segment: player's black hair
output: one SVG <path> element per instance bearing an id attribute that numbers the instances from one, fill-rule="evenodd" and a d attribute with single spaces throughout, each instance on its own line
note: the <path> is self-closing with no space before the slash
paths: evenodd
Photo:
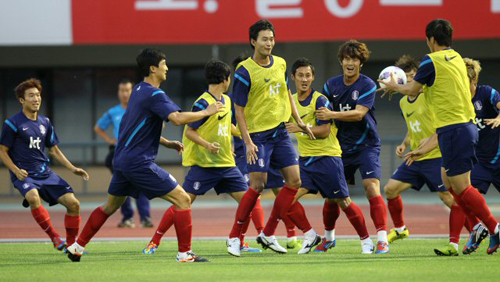
<path id="1" fill-rule="evenodd" d="M 160 51 L 161 50 L 148 48 L 141 50 L 140 54 L 136 57 L 136 61 L 138 65 L 141 77 L 148 77 L 150 73 L 150 66 L 154 66 L 158 67 L 160 62 L 166 58 L 165 54 Z"/>
<path id="2" fill-rule="evenodd" d="M 251 44 L 251 40 L 257 40 L 258 35 L 260 31 L 265 30 L 271 30 L 273 33 L 273 37 L 275 34 L 275 30 L 273 25 L 270 21 L 266 20 L 259 20 L 259 21 L 252 25 L 249 30 L 250 44 L 253 50 L 254 48 L 255 47 Z"/>
<path id="3" fill-rule="evenodd" d="M 310 67 L 313 75 L 314 75 L 315 71 L 314 67 L 308 58 L 302 57 L 300 58 L 299 58 L 293 63 L 291 71 L 292 71 L 292 75 L 294 75 L 295 76 L 297 69 L 301 67 Z"/>
<path id="4" fill-rule="evenodd" d="M 426 36 L 429 41 L 432 36 L 439 46 L 444 46 L 448 47 L 452 45 L 453 28 L 450 22 L 446 20 L 442 19 L 435 19 L 428 24 L 426 28 Z"/>
<path id="5" fill-rule="evenodd" d="M 231 73 L 231 69 L 229 65 L 226 63 L 220 60 L 216 59 L 211 59 L 206 63 L 205 68 L 205 78 L 207 83 L 210 84 L 219 84 L 226 80 L 230 77 Z"/>
<path id="6" fill-rule="evenodd" d="M 409 55 L 403 55 L 396 61 L 395 66 L 400 68 L 405 72 L 409 72 L 413 70 L 417 71 L 419 67 L 418 63 L 417 62 L 414 58 Z"/>
<path id="7" fill-rule="evenodd" d="M 232 62 L 232 66 L 235 71 L 239 63 L 245 60 L 249 57 L 247 54 L 243 53 L 241 54 L 235 58 Z"/>
<path id="8" fill-rule="evenodd" d="M 129 83 L 133 85 L 135 84 L 131 81 L 131 80 L 127 78 L 124 78 L 120 80 L 119 85 L 125 84 L 129 84 Z"/>
<path id="9" fill-rule="evenodd" d="M 367 47 L 368 46 L 364 43 L 360 42 L 352 39 L 342 44 L 339 48 L 338 55 L 338 59 L 341 64 L 342 64 L 343 59 L 346 57 L 357 58 L 359 59 L 361 64 L 363 64 L 367 62 L 370 56 L 371 52 Z"/>

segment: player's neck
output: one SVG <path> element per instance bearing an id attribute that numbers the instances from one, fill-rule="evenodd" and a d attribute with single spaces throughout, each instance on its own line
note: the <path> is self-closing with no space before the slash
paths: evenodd
<path id="1" fill-rule="evenodd" d="M 160 85 L 162 81 L 158 78 L 152 75 L 149 76 L 144 78 L 144 82 L 151 84 L 154 87 L 159 88 Z"/>
<path id="2" fill-rule="evenodd" d="M 222 95 L 224 91 L 222 83 L 220 84 L 210 84 L 208 88 L 208 92 L 214 96 L 217 100 L 221 100 L 222 99 Z"/>
<path id="3" fill-rule="evenodd" d="M 33 112 L 27 109 L 23 109 L 23 112 L 26 117 L 31 120 L 35 121 L 37 120 L 38 112 Z"/>
<path id="4" fill-rule="evenodd" d="M 128 102 L 122 102 L 120 103 L 122 108 L 126 109 L 128 105 Z"/>
<path id="5" fill-rule="evenodd" d="M 435 44 L 433 47 L 433 52 L 436 52 L 441 51 L 446 49 L 450 49 L 452 47 L 448 46 L 442 46 Z"/>
<path id="6" fill-rule="evenodd" d="M 252 58 L 258 65 L 262 66 L 266 66 L 270 64 L 271 62 L 270 56 L 264 56 L 260 54 L 257 52 L 256 51 L 252 57 Z"/>
<path id="7" fill-rule="evenodd" d="M 305 91 L 297 90 L 298 98 L 299 101 L 303 101 L 307 99 L 312 92 L 312 90 L 310 87 L 309 89 Z"/>
<path id="8" fill-rule="evenodd" d="M 359 79 L 360 75 L 360 73 L 356 74 L 355 76 L 349 77 L 345 75 L 343 76 L 343 80 L 344 84 L 348 86 L 353 84 Z"/>

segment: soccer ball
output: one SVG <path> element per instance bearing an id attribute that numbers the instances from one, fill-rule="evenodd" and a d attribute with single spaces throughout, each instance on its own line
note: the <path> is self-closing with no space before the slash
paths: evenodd
<path id="1" fill-rule="evenodd" d="M 391 78 L 391 73 L 394 74 L 394 78 L 395 78 L 398 84 L 405 84 L 407 81 L 406 75 L 404 71 L 400 68 L 395 66 L 391 66 L 384 68 L 381 72 L 378 79 L 385 82 L 389 82 Z M 386 86 L 384 83 L 380 82 L 379 84 L 381 88 L 386 88 Z"/>

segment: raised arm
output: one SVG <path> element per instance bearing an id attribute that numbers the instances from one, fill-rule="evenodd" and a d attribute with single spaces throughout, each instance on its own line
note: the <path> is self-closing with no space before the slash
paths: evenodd
<path id="1" fill-rule="evenodd" d="M 173 124 L 178 125 L 183 125 L 195 122 L 200 120 L 206 117 L 211 116 L 219 112 L 223 112 L 225 110 L 225 106 L 220 102 L 215 103 L 211 104 L 204 110 L 196 112 L 173 112 L 168 115 L 168 120 L 172 122 Z"/>

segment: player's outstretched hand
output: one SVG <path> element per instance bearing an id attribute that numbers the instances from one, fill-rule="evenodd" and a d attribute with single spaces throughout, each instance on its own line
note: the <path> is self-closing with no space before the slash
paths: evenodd
<path id="1" fill-rule="evenodd" d="M 316 117 L 320 120 L 328 120 L 333 119 L 330 116 L 332 112 L 328 108 L 324 107 L 320 107 L 316 112 Z"/>
<path id="2" fill-rule="evenodd" d="M 225 105 L 220 102 L 215 102 L 217 103 L 210 104 L 207 108 L 206 110 L 209 116 L 211 116 L 219 112 L 223 112 L 225 109 Z"/>
<path id="3" fill-rule="evenodd" d="M 27 171 L 23 169 L 19 169 L 19 170 L 15 172 L 16 177 L 21 181 L 24 181 L 25 178 L 28 177 L 28 173 Z"/>
<path id="4" fill-rule="evenodd" d="M 400 158 L 404 157 L 403 156 L 403 152 L 404 153 L 406 149 L 406 145 L 402 144 L 400 144 L 400 145 L 396 147 L 396 155 Z"/>
<path id="5" fill-rule="evenodd" d="M 310 127 L 305 124 L 302 120 L 300 120 L 297 125 L 302 131 L 303 132 L 307 134 L 311 140 L 315 140 L 316 138 L 313 133 Z"/>
<path id="6" fill-rule="evenodd" d="M 73 169 L 73 173 L 76 175 L 80 176 L 86 181 L 90 180 L 89 179 L 89 176 L 87 172 L 81 168 L 76 167 Z"/>
<path id="7" fill-rule="evenodd" d="M 486 125 L 491 125 L 492 129 L 496 128 L 496 127 L 500 126 L 500 119 L 494 118 L 496 119 L 486 119 L 484 120 Z"/>
<path id="8" fill-rule="evenodd" d="M 420 150 L 418 149 L 413 151 L 412 151 L 408 153 L 404 156 L 404 161 L 405 161 L 407 166 L 410 166 L 413 162 L 418 160 L 423 157 L 424 153 Z"/>
<path id="9" fill-rule="evenodd" d="M 214 154 L 218 154 L 220 150 L 221 147 L 219 143 L 217 142 L 213 142 L 208 144 L 207 148 L 210 152 Z"/>
<path id="10" fill-rule="evenodd" d="M 252 165 L 257 163 L 258 158 L 257 153 L 259 151 L 257 146 L 255 144 L 251 143 L 250 144 L 246 144 L 247 158 L 247 163 Z"/>
<path id="11" fill-rule="evenodd" d="M 181 155 L 184 149 L 184 146 L 182 142 L 178 141 L 169 141 L 168 145 L 167 143 L 166 146 L 167 148 L 176 150 L 177 151 L 179 155 Z"/>
<path id="12" fill-rule="evenodd" d="M 380 83 L 378 84 L 382 83 L 387 87 L 383 88 L 379 88 L 375 91 L 379 92 L 383 91 L 381 98 L 383 98 L 387 95 L 389 95 L 389 100 L 392 100 L 393 95 L 397 93 L 397 91 L 395 90 L 398 84 L 397 85 L 396 80 L 393 73 L 391 73 L 389 82 L 384 82 L 384 81 L 380 79 L 376 80 Z"/>
<path id="13" fill-rule="evenodd" d="M 286 123 L 285 125 L 288 132 L 291 133 L 298 133 L 303 131 L 298 127 L 299 126 L 293 123 Z"/>

